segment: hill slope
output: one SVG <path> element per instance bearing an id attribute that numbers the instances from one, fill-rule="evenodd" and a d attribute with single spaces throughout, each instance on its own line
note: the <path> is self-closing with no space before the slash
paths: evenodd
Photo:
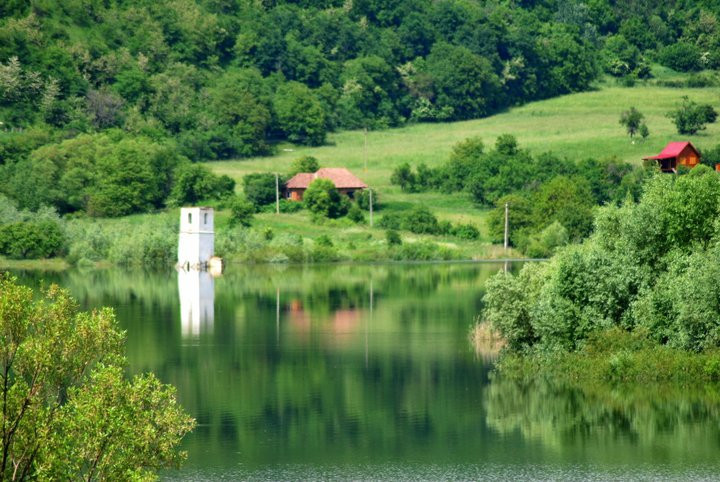
<path id="1" fill-rule="evenodd" d="M 283 144 L 275 156 L 209 163 L 214 172 L 230 175 L 239 182 L 244 174 L 261 171 L 286 171 L 294 159 L 307 155 L 316 156 L 322 166 L 341 166 L 349 168 L 380 192 L 383 202 L 391 207 L 400 208 L 410 203 L 425 203 L 445 219 L 475 222 L 483 226 L 483 211 L 476 208 L 465 193 L 447 195 L 431 192 L 412 194 L 403 193 L 389 182 L 392 169 L 405 162 L 416 164 L 424 162 L 433 168 L 447 160 L 454 144 L 470 136 L 479 136 L 488 144 L 493 144 L 497 136 L 506 133 L 515 134 L 521 146 L 535 153 L 551 151 L 558 156 L 579 159 L 591 157 L 603 159 L 613 156 L 625 161 L 640 163 L 643 156 L 658 153 L 669 140 L 687 139 L 701 147 L 708 147 L 720 142 L 720 125 L 711 123 L 705 131 L 693 136 L 679 136 L 667 114 L 686 94 L 693 100 L 717 105 L 720 96 L 715 89 L 680 89 L 651 86 L 625 87 L 603 86 L 598 90 L 530 103 L 484 119 L 451 123 L 417 124 L 401 128 L 367 133 L 367 148 L 365 148 L 363 131 L 344 131 L 330 135 L 330 146 L 308 147 Z M 633 105 L 645 114 L 650 133 L 648 140 L 631 141 L 618 121 L 621 112 Z M 367 171 L 363 166 L 367 157 Z"/>

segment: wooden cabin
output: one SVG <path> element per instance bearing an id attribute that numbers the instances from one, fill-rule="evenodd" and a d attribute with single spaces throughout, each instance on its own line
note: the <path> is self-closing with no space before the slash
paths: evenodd
<path id="1" fill-rule="evenodd" d="M 655 156 L 645 157 L 644 160 L 653 160 L 657 162 L 662 172 L 677 173 L 678 166 L 685 166 L 691 169 L 700 164 L 700 153 L 691 143 L 687 141 L 681 142 L 672 142 L 668 143 L 661 153 Z"/>
<path id="2" fill-rule="evenodd" d="M 347 169 L 343 168 L 322 168 L 314 173 L 299 173 L 292 177 L 285 185 L 285 194 L 286 198 L 294 201 L 302 201 L 304 193 L 311 183 L 316 179 L 322 178 L 331 180 L 339 192 L 353 198 L 355 192 L 369 187 Z"/>

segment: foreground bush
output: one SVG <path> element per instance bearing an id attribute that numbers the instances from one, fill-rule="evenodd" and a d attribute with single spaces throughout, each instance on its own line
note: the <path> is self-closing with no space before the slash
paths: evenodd
<path id="1" fill-rule="evenodd" d="M 185 434 L 193 428 L 194 422 L 176 403 L 173 387 L 163 384 L 151 374 L 138 375 L 129 380 L 125 376 L 126 361 L 123 355 L 124 336 L 118 328 L 112 310 L 104 309 L 90 313 L 78 311 L 76 302 L 56 286 L 52 286 L 38 299 L 31 289 L 18 285 L 15 279 L 0 274 L 0 331 L 4 340 L 0 345 L 0 367 L 5 381 L 0 386 L 2 404 L 2 455 L 0 470 L 3 479 L 56 479 L 117 480 L 150 478 L 160 469 L 177 466 L 186 455 L 176 449 Z"/>

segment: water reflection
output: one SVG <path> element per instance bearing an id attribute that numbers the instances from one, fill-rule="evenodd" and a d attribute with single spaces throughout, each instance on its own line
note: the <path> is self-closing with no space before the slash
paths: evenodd
<path id="1" fill-rule="evenodd" d="M 505 267 L 501 265 L 346 265 L 315 267 L 235 266 L 215 281 L 206 273 L 131 273 L 113 270 L 84 273 L 75 271 L 55 274 L 19 273 L 23 282 L 38 286 L 43 278 L 68 288 L 85 309 L 112 305 L 126 334 L 129 372 L 153 371 L 165 382 L 175 384 L 180 402 L 198 421 L 198 427 L 183 443 L 190 456 L 183 473 L 169 473 L 168 478 L 219 479 L 413 478 L 417 480 L 445 478 L 592 478 L 599 472 L 626 476 L 631 465 L 637 478 L 672 477 L 701 466 L 717 467 L 720 450 L 720 397 L 713 389 L 628 392 L 625 388 L 604 387 L 595 391 L 537 384 L 525 386 L 487 378 L 491 365 L 474 353 L 468 338 L 469 328 L 482 308 L 483 282 Z M 663 465 L 668 472 L 653 472 L 639 468 Z M 557 467 L 557 472 L 538 472 L 538 467 Z M 390 463 L 398 472 L 382 472 Z"/>
<path id="2" fill-rule="evenodd" d="M 179 269 L 178 274 L 178 288 L 180 304 L 182 335 L 186 337 L 198 336 L 202 333 L 212 333 L 214 321 L 214 280 L 210 273 L 202 270 L 189 270 Z"/>

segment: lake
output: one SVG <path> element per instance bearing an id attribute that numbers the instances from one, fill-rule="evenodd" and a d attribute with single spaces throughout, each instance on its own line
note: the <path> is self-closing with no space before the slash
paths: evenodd
<path id="1" fill-rule="evenodd" d="M 151 273 L 116 271 L 15 272 L 22 282 L 35 286 L 54 282 L 68 289 L 85 309 L 112 305 L 126 334 L 130 372 L 154 371 L 160 379 L 177 387 L 179 400 L 199 424 L 183 443 L 189 458 L 181 470 L 163 473 L 167 479 L 423 479 L 706 479 L 720 476 L 720 387 L 606 387 L 588 391 L 539 382 L 524 386 L 490 377 L 493 355 L 476 353 L 469 340 L 469 330 L 481 309 L 484 281 L 506 266 L 495 263 L 448 264 L 295 266 L 230 266 L 224 275 L 214 279 L 206 273 Z"/>

